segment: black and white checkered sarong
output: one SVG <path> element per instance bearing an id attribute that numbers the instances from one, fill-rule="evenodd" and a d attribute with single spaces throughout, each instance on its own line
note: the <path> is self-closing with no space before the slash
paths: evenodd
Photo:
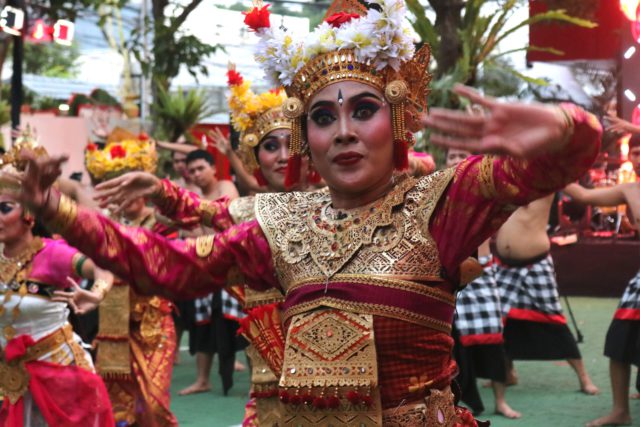
<path id="1" fill-rule="evenodd" d="M 509 267 L 498 263 L 496 270 L 496 280 L 500 294 L 503 316 L 507 315 L 511 308 L 532 310 L 549 315 L 557 315 L 562 313 L 554 268 L 552 259 L 550 255 L 536 263 L 521 267 Z"/>
<path id="2" fill-rule="evenodd" d="M 229 293 L 222 289 L 221 295 L 222 303 L 222 312 L 225 317 L 234 320 L 238 320 L 246 316 L 243 310 L 242 305 L 238 302 L 236 298 L 232 297 Z"/>
<path id="3" fill-rule="evenodd" d="M 625 290 L 619 304 L 618 308 L 629 309 L 640 309 L 640 270 L 634 278 L 630 281 Z"/>
<path id="4" fill-rule="evenodd" d="M 493 334 L 502 334 L 502 316 L 500 298 L 497 284 L 495 278 L 495 266 L 492 264 L 484 267 L 484 271 L 482 275 L 470 283 L 457 294 L 455 323 L 456 327 L 462 336 Z"/>
<path id="5" fill-rule="evenodd" d="M 210 294 L 201 298 L 197 298 L 194 300 L 195 312 L 195 324 L 200 325 L 208 323 L 211 321 L 212 313 L 212 304 L 213 294 Z"/>

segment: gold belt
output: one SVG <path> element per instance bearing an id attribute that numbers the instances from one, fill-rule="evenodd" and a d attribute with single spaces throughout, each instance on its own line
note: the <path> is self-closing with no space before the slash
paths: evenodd
<path id="1" fill-rule="evenodd" d="M 24 364 L 38 359 L 54 350 L 66 342 L 71 342 L 73 335 L 72 326 L 68 324 L 36 342 L 33 346 L 28 347 L 24 355 L 9 362 L 6 362 L 4 353 L 0 351 L 0 393 L 9 398 L 10 403 L 15 404 L 22 395 L 27 391 L 29 382 L 29 375 Z M 78 356 L 72 348 L 74 356 Z M 79 365 L 81 361 L 76 360 Z"/>
<path id="2" fill-rule="evenodd" d="M 433 426 L 450 427 L 454 425 L 457 420 L 454 403 L 454 396 L 449 387 L 443 390 L 431 389 L 429 395 L 420 401 L 384 410 L 382 415 L 384 427 L 429 427 Z"/>

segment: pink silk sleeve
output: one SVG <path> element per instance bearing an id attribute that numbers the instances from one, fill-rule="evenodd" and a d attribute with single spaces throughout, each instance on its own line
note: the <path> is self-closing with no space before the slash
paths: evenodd
<path id="1" fill-rule="evenodd" d="M 430 231 L 438 246 L 441 263 L 450 278 L 457 280 L 459 265 L 478 248 L 482 242 L 493 235 L 517 207 L 524 205 L 561 189 L 568 184 L 580 178 L 592 164 L 599 152 L 602 128 L 594 116 L 571 104 L 563 104 L 562 108 L 574 121 L 574 130 L 571 140 L 559 151 L 542 155 L 530 160 L 489 156 L 472 156 L 458 165 L 453 178 L 431 218 Z"/>
<path id="2" fill-rule="evenodd" d="M 70 285 L 67 280 L 67 276 L 77 281 L 79 278 L 74 270 L 73 264 L 74 256 L 79 253 L 75 248 L 71 247 L 61 240 L 43 239 L 45 244 L 44 248 L 34 257 L 29 275 L 29 279 L 39 283 L 55 286 L 62 289 L 68 288 Z"/>
<path id="3" fill-rule="evenodd" d="M 195 193 L 189 191 L 166 179 L 161 180 L 161 189 L 152 199 L 162 215 L 174 221 L 178 227 L 182 228 L 191 229 L 201 225 L 212 228 L 217 231 L 225 230 L 234 224 L 233 220 L 230 215 L 228 209 L 230 201 L 228 197 L 223 197 L 216 200 L 209 200 L 203 199 Z"/>
<path id="4" fill-rule="evenodd" d="M 71 200 L 62 196 L 55 216 L 47 221 L 50 228 L 58 232 L 72 245 L 88 256 L 99 266 L 112 272 L 143 294 L 158 294 L 173 299 L 188 299 L 205 295 L 226 285 L 227 272 L 234 266 L 238 266 L 245 277 L 249 286 L 262 290 L 277 286 L 268 243 L 256 221 L 240 224 L 220 233 L 187 240 L 172 240 L 146 229 L 123 226 L 92 210 L 79 207 Z"/>

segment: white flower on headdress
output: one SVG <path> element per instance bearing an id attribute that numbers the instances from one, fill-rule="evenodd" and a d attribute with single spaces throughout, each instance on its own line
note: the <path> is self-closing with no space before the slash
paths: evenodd
<path id="1" fill-rule="evenodd" d="M 378 5 L 380 10 L 370 9 L 366 16 L 352 19 L 336 28 L 325 22 L 321 24 L 302 41 L 298 41 L 281 29 L 261 29 L 256 32 L 261 39 L 256 50 L 256 59 L 264 65 L 265 71 L 272 84 L 290 86 L 297 72 L 311 59 L 317 55 L 337 50 L 352 49 L 359 61 L 371 60 L 379 71 L 388 66 L 398 70 L 402 63 L 411 59 L 415 51 L 414 42 L 416 35 L 410 28 L 405 20 L 406 10 L 403 0 L 369 0 L 370 4 Z"/>

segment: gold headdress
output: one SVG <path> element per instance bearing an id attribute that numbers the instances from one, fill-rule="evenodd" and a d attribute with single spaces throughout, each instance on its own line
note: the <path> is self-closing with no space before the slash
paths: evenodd
<path id="1" fill-rule="evenodd" d="M 34 152 L 37 157 L 47 157 L 48 153 L 44 147 L 39 145 L 37 140 L 37 136 L 28 124 L 20 133 L 13 144 L 10 150 L 3 154 L 0 160 L 0 169 L 13 168 L 18 171 L 22 171 L 26 166 L 24 162 L 20 160 L 20 154 L 23 149 L 28 149 Z"/>
<path id="2" fill-rule="evenodd" d="M 136 135 L 121 128 L 115 128 L 108 137 L 106 146 L 101 150 L 95 143 L 89 143 L 86 148 L 85 155 L 86 168 L 94 179 L 100 180 L 111 178 L 126 172 L 135 171 L 155 172 L 157 164 L 157 154 L 154 143 L 144 134 Z"/>
<path id="3" fill-rule="evenodd" d="M 293 120 L 287 183 L 291 184 L 298 181 L 302 147 L 302 118 L 313 95 L 328 85 L 340 81 L 348 80 L 361 82 L 372 86 L 383 92 L 387 101 L 391 104 L 394 141 L 394 163 L 399 170 L 408 167 L 408 148 L 414 142 L 410 131 L 417 131 L 419 127 L 418 114 L 425 110 L 429 84 L 431 77 L 427 70 L 431 51 L 427 44 L 415 53 L 414 33 L 405 17 L 406 10 L 403 0 L 370 0 L 368 4 L 377 5 L 376 9 L 367 9 L 355 0 L 335 0 L 326 14 L 325 21 L 303 39 L 297 40 L 284 28 L 270 27 L 268 6 L 256 3 L 251 11 L 245 14 L 245 22 L 260 38 L 257 49 L 256 58 L 264 67 L 268 76 L 275 84 L 284 86 L 289 97 L 283 106 L 284 114 Z M 409 113 L 407 123 L 405 113 Z"/>
<path id="4" fill-rule="evenodd" d="M 231 92 L 228 100 L 232 118 L 232 124 L 235 130 L 240 133 L 240 150 L 243 156 L 245 165 L 256 177 L 261 185 L 267 185 L 260 171 L 254 149 L 264 137 L 270 132 L 277 129 L 291 129 L 291 120 L 284 115 L 282 105 L 286 98 L 285 92 L 279 89 L 266 92 L 258 95 L 251 90 L 251 83 L 243 79 L 242 75 L 237 71 L 234 64 L 230 62 L 227 74 L 229 87 Z"/>
<path id="5" fill-rule="evenodd" d="M 36 132 L 35 133 L 28 124 L 19 134 L 9 151 L 8 151 L 0 157 L 0 171 L 12 174 L 23 171 L 26 167 L 26 163 L 20 159 L 20 154 L 23 149 L 27 149 L 33 152 L 36 157 L 48 157 L 48 153 L 44 147 L 38 144 Z M 0 192 L 5 194 L 8 193 L 14 195 L 22 190 L 20 184 L 11 180 L 3 180 L 0 183 Z"/>

